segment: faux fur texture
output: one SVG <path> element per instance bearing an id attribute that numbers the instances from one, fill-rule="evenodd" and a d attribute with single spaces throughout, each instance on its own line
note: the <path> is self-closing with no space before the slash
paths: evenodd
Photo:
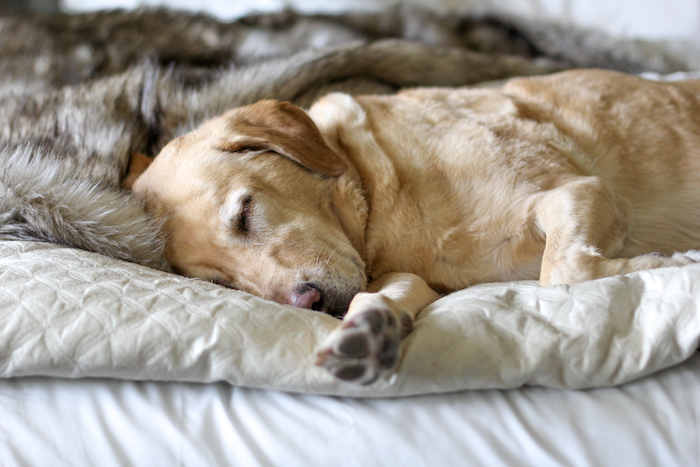
<path id="1" fill-rule="evenodd" d="M 116 190 L 105 189 L 101 183 L 79 176 L 66 165 L 61 163 L 60 157 L 53 157 L 50 148 L 28 143 L 18 146 L 13 150 L 5 149 L 1 156 L 5 166 L 0 175 L 0 239 L 41 240 L 100 252 L 113 257 L 167 270 L 169 266 L 162 259 L 162 244 L 159 224 L 146 215 L 141 204 L 131 196 Z"/>
<path id="2" fill-rule="evenodd" d="M 352 41 L 368 42 L 389 38 L 401 38 L 439 47 L 456 47 L 489 54 L 512 54 L 528 58 L 547 57 L 559 60 L 569 67 L 601 67 L 636 73 L 649 70 L 664 73 L 700 68 L 697 51 L 673 50 L 645 41 L 620 41 L 599 33 L 546 23 L 528 22 L 508 17 L 483 17 L 469 14 L 444 16 L 426 11 L 398 6 L 379 13 L 358 13 L 335 16 L 323 15 L 301 15 L 290 10 L 273 14 L 253 15 L 231 23 L 221 23 L 206 15 L 193 15 L 164 9 L 102 12 L 79 15 L 60 15 L 35 16 L 6 14 L 0 18 L 0 93 L 38 91 L 79 83 L 120 73 L 147 60 L 153 60 L 163 67 L 172 64 L 203 70 L 234 65 L 241 67 L 270 58 L 287 56 L 304 49 L 346 44 Z"/>
<path id="3" fill-rule="evenodd" d="M 331 16 L 305 16 L 289 11 L 274 15 L 255 16 L 224 24 L 206 16 L 159 10 L 118 11 L 81 15 L 0 17 L 0 231 L 1 239 L 30 239 L 54 242 L 86 249 L 154 267 L 166 268 L 158 226 L 146 216 L 137 199 L 119 189 L 132 152 L 154 155 L 169 140 L 228 108 L 266 98 L 289 100 L 304 106 L 329 90 L 360 92 L 391 92 L 401 87 L 424 85 L 458 86 L 514 76 L 546 73 L 573 66 L 597 66 L 635 72 L 649 70 L 663 73 L 690 69 L 700 62 L 695 55 L 678 56 L 649 43 L 616 41 L 598 34 L 502 18 L 446 17 L 398 7 L 379 14 Z"/>

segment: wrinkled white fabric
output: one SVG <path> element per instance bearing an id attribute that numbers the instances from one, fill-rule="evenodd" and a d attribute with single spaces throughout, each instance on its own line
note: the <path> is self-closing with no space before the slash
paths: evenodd
<path id="1" fill-rule="evenodd" d="M 339 382 L 314 365 L 314 350 L 338 321 L 325 314 L 280 305 L 206 282 L 173 275 L 88 252 L 32 242 L 0 242 L 0 376 L 107 377 L 125 379 L 205 382 L 225 381 L 235 385 L 298 392 L 354 396 L 395 396 L 443 392 L 479 388 L 502 388 L 536 385 L 567 388 L 586 388 L 621 384 L 683 361 L 696 351 L 700 337 L 700 265 L 654 270 L 589 282 L 572 287 L 539 287 L 535 282 L 516 282 L 476 286 L 447 296 L 425 309 L 416 321 L 414 332 L 403 342 L 403 354 L 398 370 L 368 387 Z"/>
<path id="2" fill-rule="evenodd" d="M 103 467 L 148 466 L 370 467 L 381 466 L 422 467 L 438 466 L 531 467 L 591 466 L 600 467 L 687 467 L 700 465 L 700 397 L 700 354 L 681 364 L 625 386 L 582 391 L 564 391 L 547 388 L 471 391 L 400 398 L 352 399 L 241 388 L 224 384 L 195 384 L 85 379 L 21 378 L 0 380 L 0 463 L 1 467 L 69 466 L 96 466 Z"/>

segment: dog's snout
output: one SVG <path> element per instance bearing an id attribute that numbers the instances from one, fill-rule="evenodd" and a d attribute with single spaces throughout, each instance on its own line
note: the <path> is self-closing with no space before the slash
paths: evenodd
<path id="1" fill-rule="evenodd" d="M 320 310 L 323 300 L 323 294 L 315 287 L 311 284 L 305 283 L 300 286 L 288 296 L 288 304 L 301 308 L 307 309 Z"/>

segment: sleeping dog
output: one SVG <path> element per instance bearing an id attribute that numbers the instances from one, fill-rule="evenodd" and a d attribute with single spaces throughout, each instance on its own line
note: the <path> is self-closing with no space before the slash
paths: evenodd
<path id="1" fill-rule="evenodd" d="M 318 351 L 318 363 L 342 380 L 368 384 L 397 364 L 400 339 L 410 332 L 415 315 L 441 295 L 480 282 L 539 278 L 541 285 L 568 284 L 650 268 L 693 263 L 694 252 L 678 253 L 700 247 L 700 81 L 660 83 L 613 72 L 589 70 L 510 80 L 500 88 L 478 89 L 429 88 L 409 90 L 388 97 L 329 94 L 306 111 L 287 103 L 268 100 L 232 110 L 168 144 L 132 185 L 150 213 L 163 219 L 167 238 L 166 256 L 176 272 L 213 281 L 281 303 L 330 313 L 343 319 Z"/>

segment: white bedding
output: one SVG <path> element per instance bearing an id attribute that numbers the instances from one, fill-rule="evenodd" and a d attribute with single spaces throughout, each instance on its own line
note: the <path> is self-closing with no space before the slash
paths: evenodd
<path id="1" fill-rule="evenodd" d="M 351 399 L 239 388 L 222 383 L 208 385 L 122 381 L 27 378 L 0 381 L 0 466 L 32 466 L 169 467 L 173 466 L 318 467 L 430 466 L 539 467 L 583 466 L 609 467 L 686 467 L 700 465 L 700 355 L 696 355 L 683 364 L 621 387 L 579 391 L 533 388 L 463 392 L 393 399 Z"/>
<path id="2" fill-rule="evenodd" d="M 206 282 L 173 275 L 84 251 L 31 242 L 0 242 L 0 376 L 109 377 L 123 379 L 202 382 L 223 381 L 240 386 L 308 393 L 376 397 L 436 393 L 479 388 L 510 388 L 525 385 L 582 388 L 621 384 L 683 361 L 696 351 L 700 337 L 700 264 L 679 268 L 662 269 L 588 282 L 572 287 L 540 287 L 531 281 L 480 285 L 449 295 L 424 310 L 417 319 L 413 333 L 403 342 L 403 354 L 397 372 L 367 387 L 337 381 L 314 363 L 314 350 L 339 321 L 321 313 L 284 306 Z"/>

